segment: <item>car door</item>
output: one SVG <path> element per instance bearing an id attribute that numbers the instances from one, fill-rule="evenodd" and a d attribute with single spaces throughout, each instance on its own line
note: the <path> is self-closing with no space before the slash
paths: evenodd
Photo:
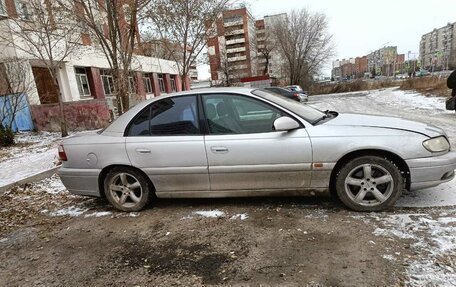
<path id="1" fill-rule="evenodd" d="M 200 131 L 197 103 L 197 97 L 192 95 L 165 98 L 154 102 L 135 117 L 129 126 L 126 135 L 126 149 L 132 165 L 141 169 L 149 176 L 155 187 L 157 196 L 166 197 L 183 196 L 193 191 L 209 191 L 208 167 L 203 135 Z"/>
<path id="2" fill-rule="evenodd" d="M 233 191 L 237 190 L 267 194 L 267 191 L 282 189 L 304 189 L 310 185 L 312 154 L 310 139 L 304 127 L 296 130 L 286 132 L 273 130 L 274 119 L 288 115 L 281 110 L 263 101 L 250 96 L 230 94 L 207 94 L 202 96 L 202 104 L 209 133 L 205 138 L 205 142 L 209 168 L 209 174 L 212 191 Z"/>

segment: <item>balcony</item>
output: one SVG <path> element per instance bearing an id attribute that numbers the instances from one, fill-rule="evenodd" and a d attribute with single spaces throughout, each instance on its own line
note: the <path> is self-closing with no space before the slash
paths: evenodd
<path id="1" fill-rule="evenodd" d="M 240 56 L 236 57 L 231 57 L 226 60 L 229 62 L 233 62 L 246 60 L 248 58 L 245 56 Z"/>
<path id="2" fill-rule="evenodd" d="M 242 52 L 246 51 L 246 48 L 244 47 L 238 47 L 240 48 L 236 48 L 226 49 L 226 51 L 228 54 L 231 53 L 235 53 Z"/>
<path id="3" fill-rule="evenodd" d="M 239 25 L 243 25 L 243 19 L 239 19 L 239 20 L 224 22 L 224 27 L 230 27 Z"/>
<path id="4" fill-rule="evenodd" d="M 242 43 L 245 43 L 245 38 L 237 38 L 239 39 L 234 39 L 226 41 L 226 45 L 230 45 Z"/>
<path id="5" fill-rule="evenodd" d="M 235 29 L 237 30 L 233 30 L 225 33 L 226 36 L 237 35 L 244 34 L 244 29 Z"/>

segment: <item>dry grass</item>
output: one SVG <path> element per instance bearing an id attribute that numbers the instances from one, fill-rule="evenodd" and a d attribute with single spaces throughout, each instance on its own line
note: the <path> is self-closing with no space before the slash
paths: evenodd
<path id="1" fill-rule="evenodd" d="M 310 87 L 309 90 L 310 95 L 326 94 L 351 92 L 368 90 L 372 90 L 399 86 L 401 90 L 414 90 L 428 96 L 440 96 L 447 97 L 451 95 L 451 90 L 448 89 L 446 85 L 446 77 L 422 77 L 420 78 L 416 78 L 404 80 L 385 80 L 381 81 L 373 80 L 358 80 L 346 82 L 315 84 Z"/>
<path id="2" fill-rule="evenodd" d="M 415 78 L 404 81 L 400 87 L 400 89 L 405 90 L 414 90 L 423 94 L 427 96 L 438 96 L 447 97 L 451 96 L 451 90 L 447 86 L 446 82 L 446 78 L 434 77 L 423 77 L 421 78 Z"/>
<path id="3" fill-rule="evenodd" d="M 398 83 L 391 80 L 377 81 L 356 80 L 354 81 L 344 82 L 321 84 L 316 84 L 311 86 L 309 90 L 310 94 L 313 95 L 323 94 L 340 93 L 368 90 L 378 89 L 396 86 L 398 86 Z"/>

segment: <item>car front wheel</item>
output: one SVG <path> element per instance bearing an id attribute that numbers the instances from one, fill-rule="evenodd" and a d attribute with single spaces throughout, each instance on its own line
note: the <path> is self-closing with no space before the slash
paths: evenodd
<path id="1" fill-rule="evenodd" d="M 148 182 L 141 173 L 132 168 L 124 167 L 115 168 L 108 173 L 104 181 L 104 189 L 107 200 L 118 210 L 129 212 L 140 211 L 148 204 L 150 196 L 150 187 Z"/>
<path id="2" fill-rule="evenodd" d="M 336 188 L 339 199 L 349 208 L 356 211 L 379 211 L 387 209 L 394 205 L 394 204 L 400 196 L 404 187 L 404 180 L 398 167 L 390 161 L 384 158 L 376 156 L 364 156 L 352 160 L 341 168 L 336 178 Z"/>

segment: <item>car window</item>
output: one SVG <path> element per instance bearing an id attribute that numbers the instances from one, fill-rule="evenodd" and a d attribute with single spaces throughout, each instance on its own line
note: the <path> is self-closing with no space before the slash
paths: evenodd
<path id="1" fill-rule="evenodd" d="M 301 104 L 293 100 L 282 97 L 277 97 L 269 91 L 262 89 L 259 89 L 252 91 L 252 94 L 273 102 L 296 114 L 304 119 L 310 123 L 316 122 L 326 114 L 318 110 L 307 105 Z"/>
<path id="2" fill-rule="evenodd" d="M 149 135 L 153 136 L 172 135 L 191 135 L 200 134 L 197 112 L 196 96 L 186 96 L 182 97 L 166 98 L 153 103 L 137 117 L 135 119 L 131 125 L 128 134 L 130 136 L 145 136 Z"/>
<path id="3" fill-rule="evenodd" d="M 136 117 L 130 127 L 128 134 L 128 136 L 149 136 L 150 134 L 149 126 L 150 112 L 150 106 L 140 112 L 142 113 L 138 116 Z"/>
<path id="4" fill-rule="evenodd" d="M 282 116 L 283 112 L 267 104 L 255 99 L 243 96 L 231 95 L 203 95 L 203 104 L 207 122 L 209 127 L 210 134 L 235 134 L 262 133 L 274 131 L 273 124 L 276 119 Z"/>

